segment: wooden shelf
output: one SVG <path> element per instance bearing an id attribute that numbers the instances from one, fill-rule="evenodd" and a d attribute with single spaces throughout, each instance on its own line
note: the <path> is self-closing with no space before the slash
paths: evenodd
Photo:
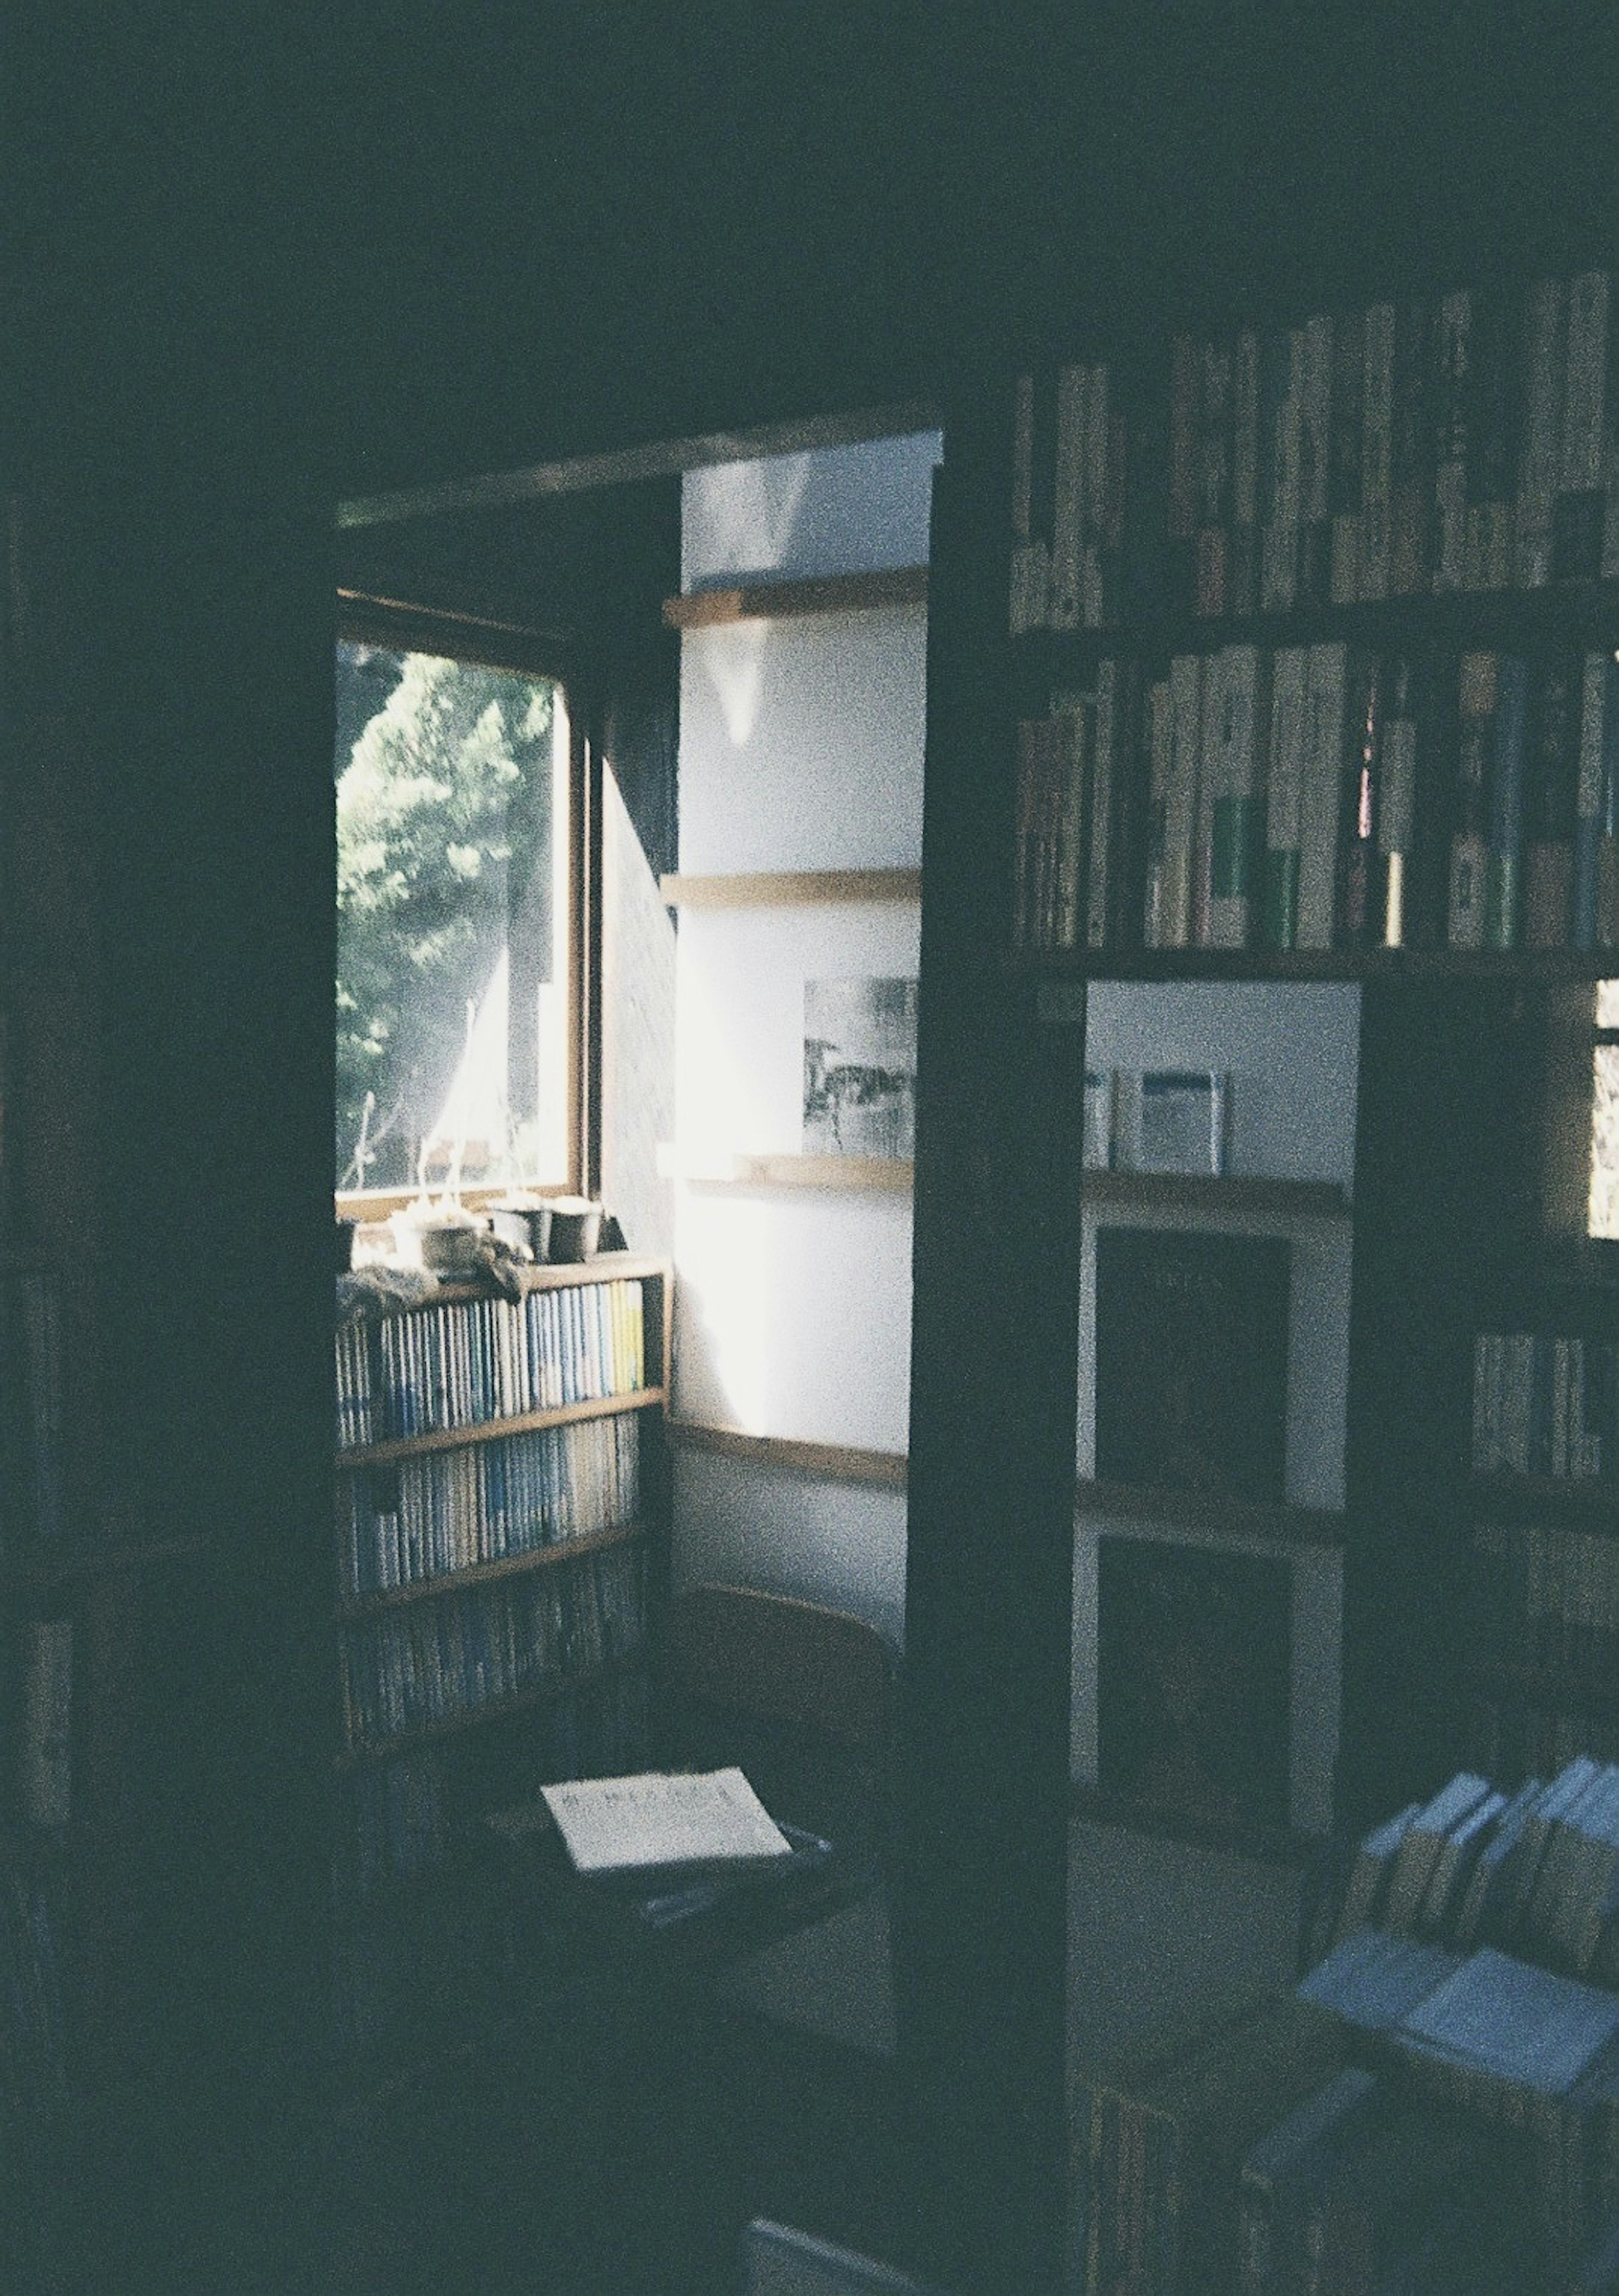
<path id="1" fill-rule="evenodd" d="M 908 1465 L 905 1455 L 780 1438 L 751 1435 L 740 1431 L 684 1420 L 672 1420 L 669 1424 L 670 1438 L 678 1447 L 813 1476 L 904 1490 L 906 1487 Z"/>
<path id="2" fill-rule="evenodd" d="M 1076 1483 L 1075 1520 L 1103 1513 L 1148 1521 L 1174 1523 L 1245 1542 L 1261 1541 L 1282 1546 L 1341 1547 L 1345 1542 L 1346 1517 L 1342 1511 L 1223 1499 L 1199 1493 L 1084 1479 Z"/>
<path id="3" fill-rule="evenodd" d="M 1619 581 L 1600 578 L 1520 589 L 1410 594 L 1344 604 L 1323 603 L 1281 612 L 1215 618 L 1149 605 L 1132 612 L 1129 625 L 1067 632 L 1034 630 L 1010 636 L 1008 643 L 1020 667 L 1036 677 L 1061 677 L 1074 662 L 1111 654 L 1210 653 L 1229 644 L 1251 643 L 1274 647 L 1341 639 L 1353 643 L 1410 644 L 1416 638 L 1453 646 L 1512 648 L 1536 634 L 1580 639 L 1595 647 L 1619 641 Z"/>
<path id="4" fill-rule="evenodd" d="M 663 1177 L 680 1178 L 691 1185 L 746 1189 L 787 1188 L 905 1193 L 912 1188 L 913 1167 L 910 1159 L 851 1156 L 739 1155 L 707 1161 L 686 1160 L 672 1152 L 659 1153 L 658 1168 Z"/>
<path id="5" fill-rule="evenodd" d="M 524 1281 L 527 1290 L 550 1290 L 594 1285 L 619 1280 L 666 1280 L 671 1273 L 668 1261 L 626 1251 L 600 1251 L 588 1260 L 524 1266 Z M 375 1312 L 380 1318 L 413 1313 L 442 1304 L 482 1298 L 510 1298 L 510 1294 L 492 1281 L 445 1282 L 419 1300 L 380 1302 Z M 492 1201 L 496 1192 L 483 1192 L 484 1201 Z M 467 1193 L 465 1201 L 474 1201 L 472 1192 Z"/>
<path id="6" fill-rule="evenodd" d="M 1090 980 L 1190 981 L 1370 981 L 1411 980 L 1499 980 L 1555 984 L 1619 977 L 1619 949 L 1586 951 L 1521 947 L 1507 952 L 1471 952 L 1445 949 L 1302 950 L 1285 952 L 1201 948 L 1023 950 L 1010 953 L 1004 962 L 1010 972 L 1036 978 L 1042 984 L 1039 1014 L 1046 1021 L 1078 1020 L 1077 1003 L 1069 1010 L 1061 993 Z"/>
<path id="7" fill-rule="evenodd" d="M 552 1676 L 504 1697 L 489 1700 L 381 1738 L 354 1740 L 333 1758 L 335 1769 L 344 1771 L 396 1757 L 419 1747 L 587 1692 L 644 1660 L 641 1652 L 637 1652 L 574 1673 Z"/>
<path id="8" fill-rule="evenodd" d="M 890 607 L 926 604 L 929 570 L 922 565 L 867 572 L 789 579 L 753 579 L 733 586 L 686 593 L 663 601 L 662 614 L 666 626 L 682 630 L 734 624 L 743 620 L 867 611 Z"/>
<path id="9" fill-rule="evenodd" d="M 643 1541 L 646 1535 L 640 1524 L 627 1524 L 548 1544 L 485 1562 L 434 1573 L 403 1585 L 340 1600 L 336 1614 L 339 1622 L 354 1621 L 415 1602 L 442 1598 L 465 1589 L 525 1574 L 539 1569 L 569 1563 L 584 1555 Z"/>
<path id="10" fill-rule="evenodd" d="M 1351 1204 L 1346 1189 L 1334 1182 L 1238 1176 L 1186 1175 L 1100 1168 L 1084 1172 L 1082 1194 L 1086 1206 L 1178 1209 L 1201 1212 L 1220 1210 L 1262 1214 L 1289 1219 L 1348 1219 Z"/>
<path id="11" fill-rule="evenodd" d="M 871 867 L 816 871 L 663 875 L 659 881 L 659 894 L 666 905 L 677 907 L 719 909 L 754 906 L 793 906 L 838 904 L 912 902 L 920 900 L 921 871 L 909 867 Z"/>
<path id="12" fill-rule="evenodd" d="M 662 1406 L 667 1400 L 667 1390 L 660 1386 L 490 1421 L 486 1421 L 363 1445 L 341 1447 L 334 1454 L 338 1471 L 356 1469 L 429 1453 L 466 1447 L 536 1431 Z"/>

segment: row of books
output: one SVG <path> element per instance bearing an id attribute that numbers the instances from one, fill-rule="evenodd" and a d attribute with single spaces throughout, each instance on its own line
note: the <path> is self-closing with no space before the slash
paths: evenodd
<path id="1" fill-rule="evenodd" d="M 1490 1775 L 1513 1777 L 1555 1773 L 1583 1750 L 1605 1760 L 1619 1760 L 1619 1711 L 1594 1710 L 1583 1694 L 1572 1692 L 1566 1698 L 1552 1691 L 1493 1686 L 1476 1690 L 1468 1701 L 1463 1742 L 1471 1766 Z"/>
<path id="2" fill-rule="evenodd" d="M 1424 594 L 1525 589 L 1619 573 L 1619 462 L 1615 454 L 1616 367 L 1610 274 L 1594 267 L 1569 277 L 1541 277 L 1518 291 L 1465 288 L 1308 317 L 1300 326 L 1176 335 L 1170 346 L 1168 382 L 1124 381 L 1109 362 L 1075 362 L 1019 378 L 1014 405 L 1009 623 L 1012 633 L 1107 627 L 1143 603 L 1204 616 L 1243 616 Z"/>
<path id="3" fill-rule="evenodd" d="M 25 1271 L 0 1276 L 0 1544 L 13 1550 L 37 1539 L 51 1540 L 61 1533 L 64 1521 L 62 1365 L 59 1295 L 55 1279 L 45 1271 Z"/>
<path id="4" fill-rule="evenodd" d="M 561 1687 L 568 1677 L 629 1656 L 642 1645 L 646 1623 L 644 1555 L 639 1547 L 628 1545 L 581 1555 L 570 1567 L 541 1570 L 525 1578 L 449 1591 L 443 1601 L 385 1612 L 343 1628 L 339 1638 L 345 1726 L 351 1746 L 366 1746 L 462 1716 L 551 1682 Z"/>
<path id="5" fill-rule="evenodd" d="M 1585 1681 L 1619 1681 L 1619 1536 L 1572 1525 L 1502 1523 L 1492 1521 L 1476 1523 L 1472 1533 L 1473 1647 L 1483 1663 L 1566 1674 Z"/>
<path id="6" fill-rule="evenodd" d="M 1619 1347 L 1611 1341 L 1543 1332 L 1490 1331 L 1476 1335 L 1471 1464 L 1477 1473 L 1509 1472 L 1577 1479 L 1612 1478 L 1619 1463 Z"/>
<path id="7" fill-rule="evenodd" d="M 1551 646 L 1532 655 L 1429 646 L 1385 652 L 1335 642 L 1268 649 L 1243 643 L 1155 663 L 1124 655 L 1101 660 L 1092 685 L 1054 693 L 1044 715 L 1018 721 L 1011 932 L 1019 948 L 1257 948 L 1278 951 L 1411 947 L 1465 949 L 1619 947 L 1619 660 L 1611 651 Z"/>
<path id="8" fill-rule="evenodd" d="M 1462 1955 L 1486 1944 L 1579 1979 L 1619 1986 L 1619 1765 L 1581 1752 L 1549 1779 L 1533 1775 L 1510 1792 L 1477 1772 L 1460 1771 L 1427 1800 L 1412 1802 L 1369 1833 L 1359 1844 L 1336 1904 L 1322 1906 L 1316 1931 L 1318 1944 L 1329 1934 L 1340 1944 L 1370 1926 L 1399 1937 L 1432 1940 Z"/>
<path id="9" fill-rule="evenodd" d="M 337 1540 L 341 1595 L 349 1599 L 408 1586 L 477 1565 L 550 1546 L 634 1521 L 640 1509 L 640 1414 L 631 1414 L 530 1431 L 467 1447 L 427 1453 L 345 1471 L 336 1479 Z"/>
<path id="10" fill-rule="evenodd" d="M 1369 1929 L 1344 1941 L 1299 1984 L 1300 1997 L 1338 2016 L 1353 2033 L 1357 2077 L 1318 2095 L 1262 2138 L 1243 2165 L 1243 2202 L 1249 2256 L 1282 2271 L 1244 2277 L 1244 2290 L 1334 2286 L 1552 2291 L 1609 2288 L 1619 2211 L 1619 2000 L 1490 1948 L 1465 1956 Z M 1345 2281 L 1309 2276 L 1330 2237 L 1333 2193 L 1361 2194 L 1358 2266 L 1373 2273 Z M 1402 2232 L 1418 2234 L 1424 2265 L 1415 2278 L 1378 2277 L 1389 2270 Z M 1482 2210 L 1488 2239 L 1458 2279 L 1456 2245 L 1478 2231 Z"/>
<path id="11" fill-rule="evenodd" d="M 642 1390 L 646 1383 L 643 1284 L 637 1279 L 618 1278 L 529 1292 L 519 1301 L 499 1294 L 429 1303 L 375 1319 L 356 1318 L 338 1325 L 335 1341 L 338 1444 L 345 1447 L 486 1423 L 505 1417 Z"/>
<path id="12" fill-rule="evenodd" d="M 334 1832 L 333 1886 L 339 1906 L 375 1901 L 389 1884 L 427 1876 L 446 1866 L 475 1813 L 493 1792 L 506 1803 L 555 1779 L 631 1774 L 646 1767 L 650 1722 L 650 1682 L 645 1669 L 626 1669 L 586 1681 L 542 1709 L 521 1716 L 521 1750 L 503 1746 L 496 1759 L 469 1763 L 465 1743 L 413 1746 L 396 1756 L 358 1767 L 340 1781 L 339 1821 Z"/>

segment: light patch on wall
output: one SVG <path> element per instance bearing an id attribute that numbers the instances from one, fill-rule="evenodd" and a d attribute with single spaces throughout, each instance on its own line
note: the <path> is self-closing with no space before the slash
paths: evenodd
<path id="1" fill-rule="evenodd" d="M 815 458 L 807 453 L 717 465 L 701 472 L 697 485 L 686 488 L 685 521 L 686 531 L 684 550 L 699 554 L 704 565 L 736 574 L 761 575 L 776 572 L 785 564 L 812 476 Z"/>
<path id="2" fill-rule="evenodd" d="M 718 700 L 729 739 L 735 749 L 746 749 L 756 729 L 763 685 L 765 656 L 772 627 L 768 620 L 755 619 L 687 635 L 686 645 L 696 644 L 706 673 Z"/>
<path id="3" fill-rule="evenodd" d="M 678 1217 L 679 1298 L 683 1332 L 678 1355 L 677 1409 L 680 1415 L 753 1434 L 768 1432 L 773 1331 L 778 1279 L 769 1205 L 727 1193 L 718 1199 L 699 1189 L 686 1192 Z"/>

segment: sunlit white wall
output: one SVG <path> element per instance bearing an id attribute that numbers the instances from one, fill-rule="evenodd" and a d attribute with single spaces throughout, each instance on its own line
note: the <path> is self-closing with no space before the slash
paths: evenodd
<path id="1" fill-rule="evenodd" d="M 920 865 L 927 617 L 920 606 L 692 629 L 683 634 L 679 867 L 687 875 Z M 901 1454 L 907 1441 L 912 1217 L 908 1193 L 724 1186 L 684 1179 L 676 1186 L 676 1415 L 752 1434 Z M 805 983 L 814 980 L 916 977 L 920 916 L 915 902 L 682 910 L 677 925 L 675 1165 L 709 1170 L 736 1154 L 794 1154 L 801 1145 Z M 695 471 L 684 480 L 683 566 L 687 588 L 924 563 L 936 434 Z M 897 1639 L 903 1632 L 904 1501 L 895 1491 L 677 1448 L 675 1491 L 675 1582 L 722 1577 L 830 1603 L 867 1617 Z"/>

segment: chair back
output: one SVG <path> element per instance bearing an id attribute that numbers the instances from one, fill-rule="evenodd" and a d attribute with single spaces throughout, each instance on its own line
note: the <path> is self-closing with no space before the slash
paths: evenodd
<path id="1" fill-rule="evenodd" d="M 740 1762 L 774 1816 L 873 1846 L 886 1827 L 897 1695 L 896 1654 L 880 1633 L 863 1620 L 807 1601 L 735 1586 L 707 1584 L 684 1589 L 670 1604 L 662 1632 L 658 1678 L 665 1742 L 671 1759 L 696 1768 Z"/>

